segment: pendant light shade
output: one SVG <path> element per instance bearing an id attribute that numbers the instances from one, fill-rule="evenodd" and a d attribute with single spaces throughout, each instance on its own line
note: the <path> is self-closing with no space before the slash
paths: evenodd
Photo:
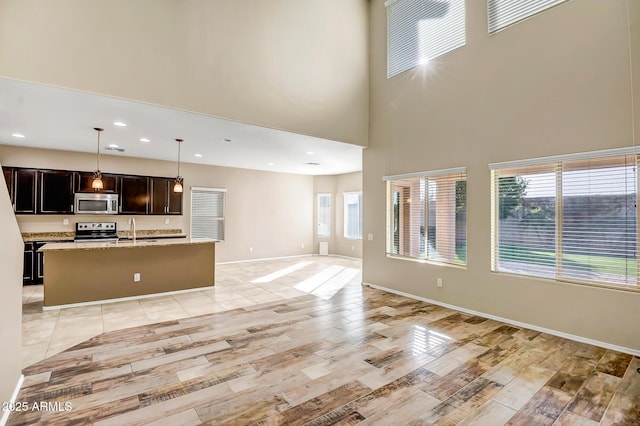
<path id="1" fill-rule="evenodd" d="M 97 167 L 93 174 L 93 178 L 91 186 L 93 190 L 98 191 L 103 189 L 104 187 L 100 170 L 100 166 L 99 162 L 100 158 L 100 133 L 104 130 L 101 128 L 93 128 L 97 133 Z"/>
<path id="2" fill-rule="evenodd" d="M 184 192 L 183 191 L 183 178 L 180 174 L 180 161 L 181 143 L 184 141 L 181 139 L 175 139 L 178 144 L 178 166 L 177 175 L 174 182 L 173 192 L 180 193 Z"/>

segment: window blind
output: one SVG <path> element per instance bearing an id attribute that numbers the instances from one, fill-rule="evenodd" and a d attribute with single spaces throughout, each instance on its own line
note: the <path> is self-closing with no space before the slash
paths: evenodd
<path id="1" fill-rule="evenodd" d="M 460 172 L 444 174 L 438 173 L 427 176 L 414 177 L 413 174 L 396 179 L 387 179 L 387 254 L 453 264 L 466 264 L 466 171 L 462 168 Z"/>
<path id="2" fill-rule="evenodd" d="M 318 193 L 317 196 L 317 236 L 324 237 L 330 237 L 331 210 L 331 193 Z"/>
<path id="3" fill-rule="evenodd" d="M 224 210 L 226 189 L 206 188 L 198 188 L 194 187 L 191 191 L 191 232 L 190 234 L 192 239 L 207 239 L 224 241 Z"/>
<path id="4" fill-rule="evenodd" d="M 568 0 L 488 0 L 488 15 L 489 33 L 494 33 L 506 27 Z"/>
<path id="5" fill-rule="evenodd" d="M 362 211 L 361 207 L 362 201 L 362 192 L 348 192 L 344 194 L 344 237 L 351 239 L 362 239 Z"/>
<path id="6" fill-rule="evenodd" d="M 466 41 L 465 28 L 465 5 L 464 0 L 450 0 L 446 1 L 432 0 L 396 0 L 387 2 L 387 55 L 388 65 L 387 74 L 389 78 L 464 45 Z"/>
<path id="7" fill-rule="evenodd" d="M 631 286 L 637 287 L 637 251 L 638 243 L 637 220 L 637 156 L 633 154 L 596 157 L 587 154 L 582 160 L 574 157 L 563 161 L 510 168 L 493 169 L 494 204 L 492 210 L 494 241 L 492 251 L 492 270 L 571 281 Z"/>

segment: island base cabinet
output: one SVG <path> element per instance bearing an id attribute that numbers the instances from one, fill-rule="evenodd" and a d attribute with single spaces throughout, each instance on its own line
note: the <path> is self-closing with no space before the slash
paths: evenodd
<path id="1" fill-rule="evenodd" d="M 199 288 L 211 288 L 214 284 L 215 246 L 213 242 L 207 243 L 173 246 L 142 246 L 63 250 L 49 250 L 45 252 L 44 277 L 44 306 L 49 307 L 132 297 Z M 140 280 L 134 281 L 135 274 L 139 274 Z"/>

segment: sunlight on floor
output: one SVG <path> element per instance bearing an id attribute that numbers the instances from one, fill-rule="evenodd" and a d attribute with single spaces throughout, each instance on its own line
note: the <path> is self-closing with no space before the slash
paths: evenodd
<path id="1" fill-rule="evenodd" d="M 291 266 L 287 267 L 251 281 L 251 283 L 266 283 L 271 282 L 275 280 L 305 267 L 309 265 L 315 263 L 311 261 L 306 261 L 304 262 L 300 262 Z"/>

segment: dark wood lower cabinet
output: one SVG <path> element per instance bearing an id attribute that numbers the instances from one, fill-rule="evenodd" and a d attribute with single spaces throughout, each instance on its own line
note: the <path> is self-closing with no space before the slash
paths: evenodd
<path id="1" fill-rule="evenodd" d="M 23 284 L 35 284 L 34 279 L 33 270 L 34 272 L 34 249 L 33 251 L 34 243 L 25 243 L 24 254 L 23 280 Z"/>
<path id="2" fill-rule="evenodd" d="M 45 242 L 25 242 L 24 258 L 23 285 L 29 285 L 42 284 L 44 279 L 44 253 L 37 251 L 43 246 L 48 243 L 62 242 L 64 241 L 49 241 Z"/>

